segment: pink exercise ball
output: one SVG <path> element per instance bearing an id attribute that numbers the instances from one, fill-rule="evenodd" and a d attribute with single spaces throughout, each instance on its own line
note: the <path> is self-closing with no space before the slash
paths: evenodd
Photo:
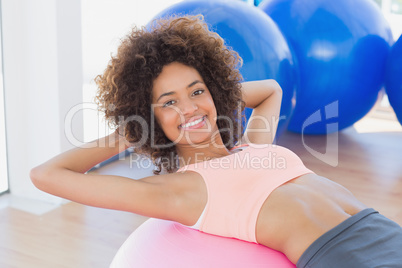
<path id="1" fill-rule="evenodd" d="M 155 219 L 149 219 L 130 235 L 118 251 L 110 267 L 113 268 L 130 268 L 134 267 L 143 268 L 153 268 L 157 267 L 170 268 L 182 268 L 228 267 L 233 268 L 256 267 L 293 268 L 296 266 L 288 260 L 284 254 L 264 246 L 235 239 L 227 238 L 211 235 L 197 231 L 174 222 Z"/>

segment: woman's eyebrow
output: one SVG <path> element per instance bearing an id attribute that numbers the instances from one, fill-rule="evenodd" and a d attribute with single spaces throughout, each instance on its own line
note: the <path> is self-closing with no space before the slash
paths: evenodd
<path id="1" fill-rule="evenodd" d="M 187 88 L 189 88 L 193 86 L 198 83 L 202 83 L 203 85 L 203 82 L 199 80 L 196 80 L 194 81 L 187 86 Z"/>
<path id="2" fill-rule="evenodd" d="M 168 91 L 170 92 L 166 92 L 162 94 L 158 97 L 157 101 L 159 101 L 162 97 L 172 95 L 176 93 L 173 91 Z M 190 88 L 195 85 L 199 83 L 205 84 L 203 82 L 199 80 L 196 80 L 192 82 L 187 86 L 187 89 Z"/>
<path id="3" fill-rule="evenodd" d="M 157 100 L 158 102 L 162 97 L 172 95 L 176 93 L 173 91 L 169 91 L 171 92 L 168 92 L 161 94 Z"/>

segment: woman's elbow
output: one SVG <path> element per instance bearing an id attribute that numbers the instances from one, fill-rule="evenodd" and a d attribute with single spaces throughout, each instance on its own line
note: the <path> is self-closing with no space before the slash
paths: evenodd
<path id="1" fill-rule="evenodd" d="M 276 80 L 272 79 L 268 79 L 267 82 L 269 84 L 268 86 L 273 89 L 276 93 L 282 94 L 282 89 L 280 85 Z"/>
<path id="2" fill-rule="evenodd" d="M 31 180 L 34 185 L 34 186 L 43 191 L 46 187 L 48 179 L 48 173 L 43 167 L 39 166 L 38 166 L 31 169 L 29 175 Z"/>

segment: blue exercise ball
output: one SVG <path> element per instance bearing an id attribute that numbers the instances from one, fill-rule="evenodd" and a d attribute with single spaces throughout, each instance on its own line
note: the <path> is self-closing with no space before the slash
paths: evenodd
<path id="1" fill-rule="evenodd" d="M 294 111 L 289 123 L 288 129 L 295 132 L 307 134 L 325 134 L 347 128 L 366 115 L 376 102 L 378 93 L 384 82 L 386 60 L 389 48 L 393 41 L 389 25 L 374 1 L 368 0 L 266 0 L 259 5 L 260 9 L 270 16 L 277 24 L 286 38 L 291 49 L 297 66 L 298 81 L 296 88 L 296 103 Z"/>
<path id="2" fill-rule="evenodd" d="M 226 44 L 234 49 L 243 58 L 243 65 L 240 70 L 245 81 L 268 79 L 275 79 L 281 86 L 283 90 L 283 97 L 281 109 L 281 119 L 277 132 L 277 137 L 283 129 L 293 109 L 292 100 L 294 93 L 296 81 L 292 55 L 285 39 L 276 24 L 263 12 L 257 8 L 244 2 L 231 0 L 194 0 L 180 2 L 164 10 L 155 16 L 154 19 L 165 17 L 173 14 L 182 15 L 193 15 L 202 14 L 208 25 L 224 39 Z M 252 111 L 247 109 L 245 114 L 248 119 Z"/>
<path id="3" fill-rule="evenodd" d="M 391 105 L 394 110 L 399 121 L 402 125 L 402 34 L 396 43 L 392 47 L 390 51 L 387 64 L 385 84 L 386 92 L 388 96 L 389 101 Z"/>

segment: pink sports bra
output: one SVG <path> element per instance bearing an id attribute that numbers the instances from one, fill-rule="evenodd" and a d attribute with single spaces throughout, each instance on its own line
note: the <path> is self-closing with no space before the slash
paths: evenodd
<path id="1" fill-rule="evenodd" d="M 312 171 L 306 168 L 298 156 L 288 149 L 275 145 L 265 145 L 249 144 L 245 149 L 227 156 L 193 164 L 182 167 L 177 172 L 193 171 L 201 175 L 205 182 L 207 189 L 208 201 L 198 221 L 192 228 L 196 228 L 203 232 L 221 236 L 236 238 L 243 240 L 257 243 L 255 231 L 258 215 L 263 204 L 272 191 L 281 185 L 295 178 L 308 173 L 312 173 Z"/>

